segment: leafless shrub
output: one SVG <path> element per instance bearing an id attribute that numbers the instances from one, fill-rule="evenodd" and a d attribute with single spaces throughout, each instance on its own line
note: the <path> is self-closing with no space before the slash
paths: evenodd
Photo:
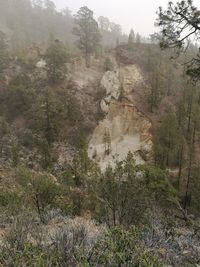
<path id="1" fill-rule="evenodd" d="M 86 260 L 88 258 L 91 251 L 95 245 L 98 239 L 102 234 L 105 230 L 105 226 L 98 226 L 92 221 L 76 217 L 78 218 L 72 219 L 68 218 L 63 220 L 63 222 L 57 224 L 52 226 L 48 231 L 48 240 L 46 240 L 46 244 L 48 244 L 56 248 L 59 252 L 61 256 L 63 264 L 68 264 L 62 266 L 75 266 L 80 260 L 83 256 Z"/>
<path id="2" fill-rule="evenodd" d="M 162 212 L 157 209 L 153 212 L 152 212 L 150 220 L 150 228 L 149 226 L 142 236 L 142 241 L 144 248 L 150 249 L 157 257 L 162 259 L 162 261 L 173 266 L 179 267 L 183 267 L 193 266 L 200 263 L 200 236 L 195 232 L 193 228 L 186 225 L 182 222 L 174 221 L 174 225 L 167 225 L 167 218 L 162 218 Z"/>

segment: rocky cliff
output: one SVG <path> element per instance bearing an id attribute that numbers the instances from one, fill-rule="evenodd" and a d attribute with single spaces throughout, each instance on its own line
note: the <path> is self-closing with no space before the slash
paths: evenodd
<path id="1" fill-rule="evenodd" d="M 150 120 L 138 110 L 134 101 L 134 94 L 144 85 L 144 81 L 142 73 L 138 67 L 133 65 L 118 68 L 113 71 L 106 72 L 101 81 L 101 86 L 105 88 L 106 92 L 106 97 L 103 98 L 101 102 L 101 108 L 106 114 L 105 118 L 101 121 L 95 129 L 89 143 L 89 156 L 96 159 L 102 169 L 105 169 L 108 164 L 113 165 L 116 160 L 123 160 L 129 151 L 133 153 L 137 164 L 141 164 L 150 158 L 152 146 L 152 137 L 150 132 L 151 124 Z M 109 146 L 109 151 L 107 151 L 107 146 Z M 105 136 L 107 136 L 107 141 L 105 137 Z"/>

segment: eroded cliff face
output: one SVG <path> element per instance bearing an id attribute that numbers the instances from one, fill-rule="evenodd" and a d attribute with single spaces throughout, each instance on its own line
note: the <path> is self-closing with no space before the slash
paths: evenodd
<path id="1" fill-rule="evenodd" d="M 144 79 L 139 69 L 134 65 L 119 68 L 114 71 L 106 72 L 101 81 L 101 85 L 106 89 L 107 95 L 101 102 L 101 108 L 106 114 L 105 119 L 100 122 L 94 131 L 89 144 L 89 150 L 88 152 L 90 157 L 95 159 L 99 164 L 102 170 L 104 170 L 108 164 L 114 165 L 116 160 L 123 160 L 129 151 L 133 153 L 137 164 L 141 164 L 148 160 L 150 156 L 152 147 L 152 137 L 150 133 L 151 124 L 150 120 L 141 113 L 136 107 L 134 100 L 134 95 L 140 87 L 144 85 Z M 106 151 L 108 147 L 109 145 L 109 151 Z M 110 145 L 109 143 L 110 138 Z"/>

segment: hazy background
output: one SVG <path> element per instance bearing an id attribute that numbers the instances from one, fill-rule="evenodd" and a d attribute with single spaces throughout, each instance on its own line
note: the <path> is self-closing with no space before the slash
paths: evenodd
<path id="1" fill-rule="evenodd" d="M 101 45 L 108 47 L 115 47 L 117 43 L 127 43 L 129 33 L 132 28 L 136 36 L 143 42 L 149 42 L 149 35 L 160 30 L 154 26 L 156 21 L 158 8 L 161 6 L 166 10 L 167 6 L 168 0 L 53 0 L 48 1 L 44 0 L 0 0 L 0 30 L 6 35 L 9 42 L 13 49 L 17 49 L 22 47 L 26 47 L 35 42 L 38 43 L 44 43 L 49 41 L 47 40 L 58 39 L 73 46 L 76 39 L 73 33 L 74 24 L 74 20 L 73 16 L 82 6 L 86 6 L 94 12 L 94 16 L 96 20 L 102 16 L 109 20 L 107 29 L 103 29 L 100 22 L 99 25 L 102 38 Z M 200 0 L 194 0 L 194 4 L 200 7 Z M 51 3 L 55 2 L 55 6 Z"/>
<path id="2" fill-rule="evenodd" d="M 139 32 L 143 35 L 147 36 L 152 33 L 156 31 L 154 25 L 156 17 L 156 12 L 159 6 L 167 7 L 168 0 L 66 0 L 53 0 L 55 3 L 58 9 L 63 8 L 67 6 L 73 13 L 76 13 L 78 9 L 82 6 L 86 5 L 87 6 L 94 11 L 95 17 L 103 16 L 107 17 L 111 20 L 121 25 L 124 32 L 128 33 L 132 27 L 135 32 Z M 199 0 L 195 0 L 194 3 L 199 6 L 200 6 Z"/>

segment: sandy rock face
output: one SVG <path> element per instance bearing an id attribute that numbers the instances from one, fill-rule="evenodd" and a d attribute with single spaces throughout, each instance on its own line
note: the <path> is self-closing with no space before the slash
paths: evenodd
<path id="1" fill-rule="evenodd" d="M 115 70 L 117 71 L 110 71 L 106 72 L 101 81 L 101 85 L 106 89 L 106 93 L 107 95 L 106 99 L 109 99 L 109 96 L 111 99 L 111 96 L 116 99 L 118 99 L 119 95 L 120 80 L 119 77 L 119 70 Z"/>
<path id="2" fill-rule="evenodd" d="M 106 73 L 102 79 L 102 86 L 106 88 L 107 95 L 101 102 L 101 107 L 103 111 L 107 113 L 105 119 L 101 121 L 94 131 L 89 144 L 89 156 L 96 159 L 102 169 L 105 169 L 108 164 L 113 165 L 116 160 L 123 160 L 130 150 L 135 156 L 136 163 L 144 163 L 148 158 L 152 148 L 152 137 L 150 133 L 151 123 L 141 112 L 139 112 L 132 101 L 132 95 L 139 85 L 143 82 L 143 78 L 139 70 L 136 66 L 132 66 L 124 67 L 115 71 Z M 110 146 L 110 154 L 106 153 L 105 148 L 105 142 L 104 138 L 106 132 L 109 134 L 111 143 Z M 120 87 L 123 87 L 123 98 L 120 100 Z"/>
<path id="3" fill-rule="evenodd" d="M 134 65 L 130 65 L 132 66 L 128 66 L 121 68 L 120 74 L 121 72 L 120 79 L 122 80 L 123 86 L 124 91 L 125 95 L 129 95 L 130 94 L 136 90 L 137 90 L 138 86 L 144 83 L 143 75 L 142 74 L 138 67 Z"/>
<path id="4" fill-rule="evenodd" d="M 131 94 L 138 86 L 139 85 L 143 83 L 143 79 L 142 75 L 140 71 L 135 65 L 130 65 L 132 66 L 127 66 L 119 68 L 114 71 L 110 71 L 106 72 L 101 81 L 101 86 L 105 88 L 106 90 L 106 96 L 101 102 L 101 107 L 104 112 L 108 112 L 108 106 L 112 99 L 119 100 L 121 93 L 122 93 L 127 97 L 131 96 Z"/>

